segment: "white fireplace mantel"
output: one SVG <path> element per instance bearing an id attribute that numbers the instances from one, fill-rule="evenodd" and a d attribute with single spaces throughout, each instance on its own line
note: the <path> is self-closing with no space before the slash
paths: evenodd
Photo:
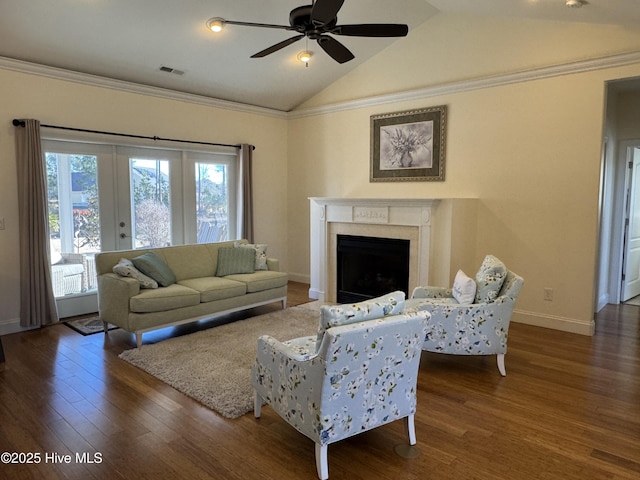
<path id="1" fill-rule="evenodd" d="M 310 284 L 309 297 L 323 301 L 335 302 L 336 266 L 336 238 L 338 234 L 349 234 L 375 237 L 408 239 L 410 243 L 410 268 L 409 291 L 418 285 L 427 285 L 429 280 L 432 240 L 432 221 L 435 210 L 440 203 L 439 199 L 391 199 L 310 197 Z"/>

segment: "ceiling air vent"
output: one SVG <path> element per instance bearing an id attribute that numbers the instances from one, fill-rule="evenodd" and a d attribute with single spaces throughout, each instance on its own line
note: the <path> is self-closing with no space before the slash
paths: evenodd
<path id="1" fill-rule="evenodd" d="M 176 69 L 171 67 L 165 66 L 164 65 L 160 67 L 160 71 L 177 75 L 183 75 L 185 72 L 181 70 Z"/>

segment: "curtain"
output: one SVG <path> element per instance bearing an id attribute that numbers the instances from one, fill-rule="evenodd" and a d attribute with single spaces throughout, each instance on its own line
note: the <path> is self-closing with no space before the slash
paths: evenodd
<path id="1" fill-rule="evenodd" d="M 16 128 L 16 138 L 19 221 L 20 265 L 20 323 L 22 327 L 34 327 L 54 323 L 59 321 L 52 284 L 50 266 L 50 250 L 45 161 L 40 140 L 40 123 L 36 120 L 24 120 L 24 128 Z"/>
<path id="2" fill-rule="evenodd" d="M 240 182 L 238 208 L 238 238 L 242 238 L 247 239 L 250 243 L 254 243 L 253 220 L 252 164 L 252 157 L 253 145 L 242 144 L 240 148 L 239 157 L 239 163 L 240 169 L 239 176 Z"/>

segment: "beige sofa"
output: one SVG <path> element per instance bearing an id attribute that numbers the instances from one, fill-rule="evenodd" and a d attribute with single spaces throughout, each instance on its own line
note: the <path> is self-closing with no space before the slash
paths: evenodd
<path id="1" fill-rule="evenodd" d="M 109 323 L 136 334 L 136 345 L 141 346 L 143 333 L 165 327 L 199 320 L 279 301 L 284 309 L 286 305 L 288 274 L 279 271 L 279 260 L 269 258 L 266 262 L 266 270 L 217 276 L 219 249 L 234 247 L 234 241 L 214 243 L 174 246 L 144 250 L 132 250 L 98 253 L 95 258 L 98 286 L 99 315 L 105 325 L 105 333 Z M 147 252 L 154 252 L 162 259 L 175 275 L 176 282 L 166 287 L 152 288 L 142 288 L 138 280 L 116 274 L 113 269 L 123 258 L 133 260 Z"/>

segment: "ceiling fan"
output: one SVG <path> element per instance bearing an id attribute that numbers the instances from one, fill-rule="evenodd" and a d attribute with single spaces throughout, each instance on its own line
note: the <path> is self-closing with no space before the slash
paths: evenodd
<path id="1" fill-rule="evenodd" d="M 251 56 L 251 58 L 260 58 L 269 55 L 306 37 L 317 42 L 322 49 L 337 62 L 342 64 L 355 58 L 351 51 L 331 35 L 371 37 L 399 37 L 406 36 L 408 32 L 408 26 L 404 24 L 361 24 L 337 25 L 337 15 L 345 0 L 316 0 L 310 5 L 306 5 L 295 8 L 289 14 L 289 26 L 233 21 L 215 17 L 206 22 L 212 30 L 219 31 L 224 24 L 239 25 L 287 30 L 297 32 L 298 34 L 281 42 L 275 44 Z"/>

